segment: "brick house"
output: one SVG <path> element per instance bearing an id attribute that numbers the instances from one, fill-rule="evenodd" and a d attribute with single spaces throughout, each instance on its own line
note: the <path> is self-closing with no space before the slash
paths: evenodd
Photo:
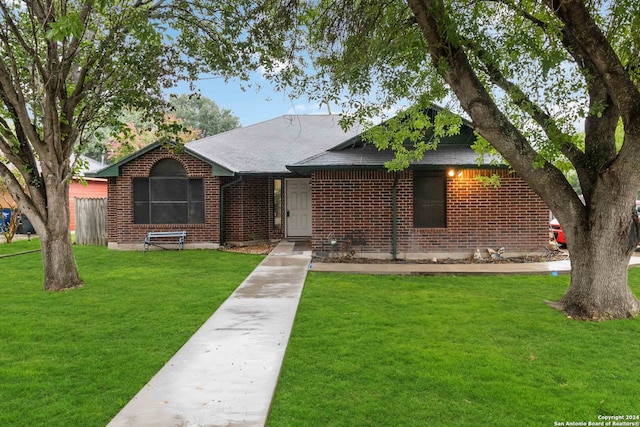
<path id="1" fill-rule="evenodd" d="M 428 151 L 422 160 L 412 164 L 408 170 L 397 173 L 387 171 L 384 164 L 393 157 L 393 152 L 381 151 L 362 141 L 359 129 L 341 130 L 337 116 L 327 115 L 281 117 L 189 143 L 179 153 L 157 142 L 95 174 L 108 180 L 108 237 L 110 249 L 139 249 L 147 231 L 187 230 L 186 248 L 216 248 L 223 244 L 241 245 L 268 239 L 311 240 L 314 251 L 326 253 L 353 253 L 359 256 L 409 258 L 470 256 L 476 249 L 505 246 L 509 254 L 539 252 L 547 245 L 549 236 L 548 209 L 536 194 L 514 173 L 489 161 L 477 163 L 477 154 L 469 147 L 474 138 L 472 128 L 467 123 L 458 136 L 442 139 L 436 151 Z M 496 174 L 502 179 L 499 187 L 485 186 L 476 177 Z"/>

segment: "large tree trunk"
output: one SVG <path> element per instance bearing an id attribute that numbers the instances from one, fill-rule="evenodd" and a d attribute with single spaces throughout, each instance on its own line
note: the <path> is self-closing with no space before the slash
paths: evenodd
<path id="1" fill-rule="evenodd" d="M 586 221 L 589 227 L 577 225 L 573 230 L 567 229 L 567 235 L 572 267 L 570 287 L 560 301 L 550 305 L 562 310 L 572 318 L 587 320 L 602 320 L 635 317 L 640 310 L 640 303 L 627 284 L 629 259 L 635 248 L 637 242 L 635 228 L 629 216 L 611 214 L 611 216 L 599 216 L 600 220 L 593 219 Z M 628 233 L 619 230 L 630 230 Z"/>
<path id="2" fill-rule="evenodd" d="M 571 252 L 572 262 L 571 283 L 569 288 L 560 301 L 552 305 L 562 310 L 571 318 L 587 320 L 603 320 L 617 318 L 635 317 L 640 309 L 639 302 L 632 292 L 627 284 L 628 258 L 621 259 L 603 248 L 593 248 L 593 244 L 588 244 L 592 250 L 597 250 L 597 256 L 589 257 L 581 250 L 575 250 Z"/>
<path id="3" fill-rule="evenodd" d="M 34 221 L 34 226 L 40 237 L 42 252 L 44 272 L 44 289 L 54 291 L 73 289 L 82 286 L 83 282 L 79 276 L 73 252 L 69 227 L 70 218 L 68 200 L 68 182 L 47 182 L 48 187 L 47 196 L 46 218 L 44 222 Z"/>
<path id="4" fill-rule="evenodd" d="M 630 209 L 637 192 L 640 137 L 639 95 L 636 83 L 618 57 L 584 1 L 542 1 L 564 26 L 557 28 L 534 16 L 527 10 L 511 5 L 514 14 L 523 16 L 542 31 L 561 28 L 557 34 L 546 33 L 552 38 L 561 35 L 557 40 L 573 58 L 585 81 L 591 111 L 585 120 L 584 149 L 574 144 L 572 135 L 563 132 L 561 123 L 548 114 L 548 101 L 537 105 L 537 97 L 525 92 L 530 85 L 517 86 L 521 76 L 502 73 L 506 63 L 495 59 L 494 53 L 458 30 L 456 19 L 449 11 L 450 4 L 440 0 L 407 0 L 424 35 L 432 62 L 455 93 L 462 107 L 472 119 L 476 129 L 508 162 L 511 166 L 546 203 L 558 218 L 565 233 L 572 261 L 571 286 L 562 299 L 552 305 L 563 310 L 571 317 L 596 320 L 637 316 L 640 304 L 627 285 L 628 261 L 638 241 L 638 220 L 632 220 Z M 561 171 L 550 160 L 541 162 L 545 155 L 537 150 L 539 144 L 522 131 L 526 127 L 510 119 L 510 114 L 495 101 L 499 92 L 505 93 L 515 107 L 536 122 L 549 140 L 576 168 L 584 198 L 582 202 Z M 621 149 L 617 150 L 615 131 L 621 117 L 624 125 L 624 142 Z"/>
<path id="5" fill-rule="evenodd" d="M 41 240 L 42 252 L 44 268 L 44 289 L 54 291 L 71 289 L 82 286 L 83 282 L 79 276 L 72 250 L 71 238 L 67 228 L 66 232 L 58 230 L 58 231 L 51 230 L 47 238 Z"/>

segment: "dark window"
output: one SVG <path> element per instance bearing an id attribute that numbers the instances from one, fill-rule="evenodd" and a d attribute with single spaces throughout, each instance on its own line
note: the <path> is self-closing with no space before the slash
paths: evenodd
<path id="1" fill-rule="evenodd" d="M 413 179 L 414 189 L 414 227 L 419 228 L 442 228 L 446 227 L 446 178 L 444 173 L 439 173 L 416 171 Z"/>
<path id="2" fill-rule="evenodd" d="M 189 179 L 189 199 L 188 222 L 191 223 L 205 223 L 204 200 L 204 179 Z"/>
<path id="3" fill-rule="evenodd" d="M 176 160 L 172 159 L 164 159 L 156 163 L 153 168 L 150 175 L 156 177 L 186 177 L 186 172 L 183 167 L 181 163 Z"/>
<path id="4" fill-rule="evenodd" d="M 151 202 L 172 202 L 181 201 L 185 202 L 188 201 L 188 180 L 185 178 L 175 178 L 153 177 L 149 179 L 154 183 L 150 187 Z"/>
<path id="5" fill-rule="evenodd" d="M 134 223 L 141 224 L 175 224 L 204 223 L 204 179 L 188 179 L 185 170 L 178 161 L 171 159 L 165 159 L 158 162 L 153 168 L 149 178 L 133 178 Z"/>
<path id="6" fill-rule="evenodd" d="M 134 217 L 134 223 L 139 224 L 146 224 L 150 223 L 150 206 L 149 199 L 150 201 L 149 192 L 150 188 L 149 183 L 149 178 L 135 178 L 133 182 Z"/>
<path id="7" fill-rule="evenodd" d="M 282 179 L 276 179 L 272 182 L 274 182 L 274 206 L 273 204 L 274 229 L 279 230 L 282 228 Z"/>

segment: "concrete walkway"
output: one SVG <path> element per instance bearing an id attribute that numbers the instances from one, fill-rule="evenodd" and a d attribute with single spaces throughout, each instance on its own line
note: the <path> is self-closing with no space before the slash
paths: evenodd
<path id="1" fill-rule="evenodd" d="M 107 426 L 155 427 L 236 426 L 261 426 L 265 425 L 311 257 L 311 252 L 294 252 L 294 243 L 282 242 L 250 275 L 193 336 L 120 412 Z"/>

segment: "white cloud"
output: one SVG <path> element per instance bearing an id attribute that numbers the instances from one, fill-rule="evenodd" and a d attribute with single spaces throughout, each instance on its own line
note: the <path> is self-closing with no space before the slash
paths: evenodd
<path id="1" fill-rule="evenodd" d="M 340 114 L 340 111 L 326 104 L 321 105 L 317 103 L 309 103 L 305 104 L 296 104 L 288 110 L 286 114 L 298 114 L 302 115 L 307 114 Z"/>
<path id="2" fill-rule="evenodd" d="M 262 64 L 258 69 L 258 72 L 263 79 L 269 79 L 270 76 L 275 76 L 279 74 L 290 65 L 288 62 L 273 60 L 273 65 L 271 70 L 267 70 Z"/>

